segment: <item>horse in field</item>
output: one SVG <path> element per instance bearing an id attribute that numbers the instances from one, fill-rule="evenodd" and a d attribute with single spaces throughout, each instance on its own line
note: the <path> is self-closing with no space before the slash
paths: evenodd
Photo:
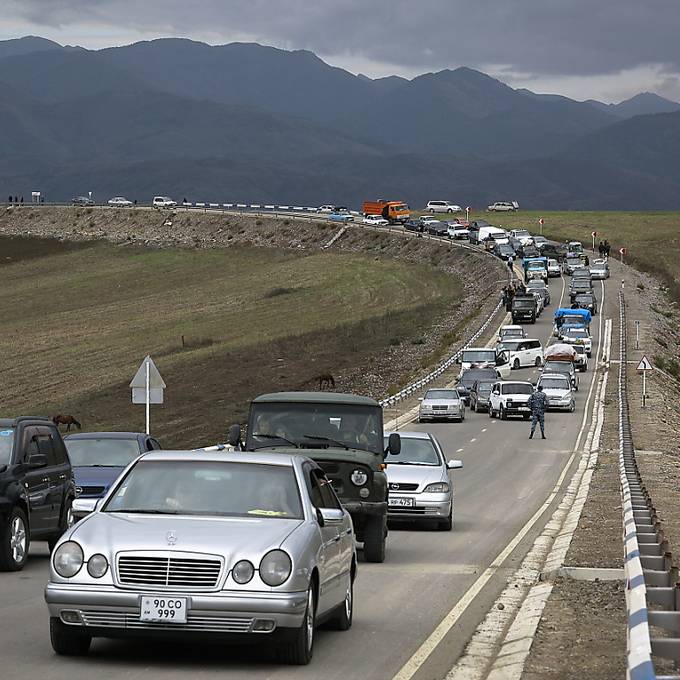
<path id="1" fill-rule="evenodd" d="M 75 426 L 79 431 L 81 428 L 81 423 L 77 421 L 75 417 L 71 415 L 59 414 L 52 417 L 52 421 L 59 427 L 59 425 L 66 425 L 66 432 L 70 431 L 71 425 Z"/>

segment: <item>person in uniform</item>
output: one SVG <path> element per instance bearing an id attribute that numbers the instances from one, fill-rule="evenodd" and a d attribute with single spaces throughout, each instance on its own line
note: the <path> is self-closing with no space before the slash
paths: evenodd
<path id="1" fill-rule="evenodd" d="M 543 391 L 543 388 L 540 384 L 537 389 L 530 397 L 528 403 L 531 410 L 531 429 L 529 439 L 533 438 L 537 422 L 540 426 L 542 439 L 546 439 L 545 434 L 545 427 L 544 423 L 545 413 L 547 411 L 549 403 L 547 397 Z"/>

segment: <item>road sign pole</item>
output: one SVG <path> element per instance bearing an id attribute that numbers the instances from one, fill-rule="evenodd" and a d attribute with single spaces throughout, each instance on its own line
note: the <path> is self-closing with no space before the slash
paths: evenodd
<path id="1" fill-rule="evenodd" d="M 150 433 L 150 364 L 148 360 L 145 362 L 146 366 L 146 430 L 146 434 L 149 435 Z"/>
<path id="2" fill-rule="evenodd" d="M 642 404 L 643 408 L 646 407 L 646 370 L 644 370 L 643 373 L 643 387 Z"/>
<path id="3" fill-rule="evenodd" d="M 639 349 L 639 335 L 640 321 L 636 319 L 635 323 L 636 329 L 636 350 Z"/>

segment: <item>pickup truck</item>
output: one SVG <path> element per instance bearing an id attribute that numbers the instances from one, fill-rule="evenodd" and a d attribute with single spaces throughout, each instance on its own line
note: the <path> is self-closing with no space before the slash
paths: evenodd
<path id="1" fill-rule="evenodd" d="M 29 546 L 32 540 L 47 540 L 51 550 L 62 535 L 73 524 L 72 505 L 77 494 L 71 466 L 64 443 L 57 426 L 48 418 L 32 416 L 22 416 L 10 419 L 0 419 L 0 571 L 17 571 L 23 568 L 28 557 Z"/>

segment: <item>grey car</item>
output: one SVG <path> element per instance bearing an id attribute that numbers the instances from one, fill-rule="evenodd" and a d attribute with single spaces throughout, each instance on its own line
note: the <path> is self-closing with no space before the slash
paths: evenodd
<path id="1" fill-rule="evenodd" d="M 424 397 L 420 398 L 419 417 L 419 422 L 423 422 L 427 420 L 450 420 L 455 419 L 461 422 L 465 419 L 465 404 L 463 399 L 456 389 L 435 388 L 427 391 Z"/>
<path id="2" fill-rule="evenodd" d="M 446 461 L 442 448 L 437 439 L 432 434 L 425 432 L 399 432 L 401 439 L 401 450 L 399 454 L 389 454 L 386 459 L 389 490 L 388 505 L 388 518 L 394 520 L 413 520 L 434 525 L 443 530 L 450 531 L 453 525 L 454 503 L 453 485 L 450 476 L 450 470 L 463 468 L 461 460 Z M 388 442 L 390 433 L 386 433 L 385 442 Z"/>
<path id="3" fill-rule="evenodd" d="M 60 655 L 85 655 L 93 638 L 161 635 L 171 639 L 175 636 L 215 637 L 224 641 L 262 638 L 260 643 L 276 644 L 283 662 L 304 665 L 312 659 L 315 626 L 326 620 L 341 631 L 351 627 L 356 557 L 352 523 L 318 464 L 303 456 L 282 454 L 174 452 L 155 452 L 141 455 L 126 470 L 94 512 L 65 533 L 52 554 L 45 596 L 49 610 L 52 648 Z"/>
<path id="4" fill-rule="evenodd" d="M 540 378 L 537 385 L 542 387 L 544 392 L 548 399 L 549 407 L 552 410 L 565 410 L 571 412 L 575 411 L 575 402 L 573 389 L 570 380 L 566 375 L 558 373 L 543 373 Z"/>
<path id="5" fill-rule="evenodd" d="M 527 290 L 531 292 L 538 292 L 543 298 L 544 306 L 549 306 L 551 302 L 550 288 L 541 280 L 532 279 L 526 286 Z"/>

